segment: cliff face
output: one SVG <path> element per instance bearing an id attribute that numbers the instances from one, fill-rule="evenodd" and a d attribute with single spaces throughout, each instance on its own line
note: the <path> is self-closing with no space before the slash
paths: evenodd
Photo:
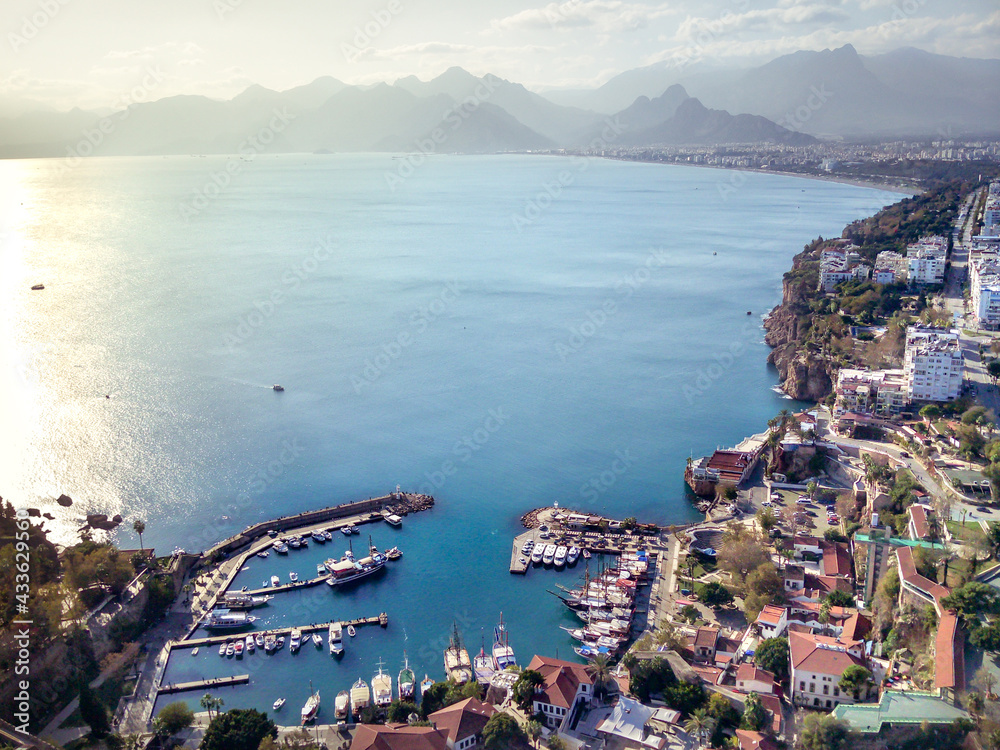
<path id="1" fill-rule="evenodd" d="M 767 360 L 778 369 L 783 391 L 794 399 L 808 401 L 821 401 L 833 390 L 832 365 L 827 359 L 806 349 L 800 337 L 809 329 L 809 309 L 806 303 L 801 283 L 792 283 L 786 278 L 783 282 L 783 303 L 775 308 L 764 322 L 765 332 L 765 342 L 773 349 Z M 795 259 L 794 268 L 798 268 L 800 256 Z"/>

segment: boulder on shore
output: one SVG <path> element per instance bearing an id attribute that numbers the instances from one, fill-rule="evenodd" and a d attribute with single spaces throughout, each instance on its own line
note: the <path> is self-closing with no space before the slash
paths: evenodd
<path id="1" fill-rule="evenodd" d="M 70 507 L 73 503 L 72 499 L 66 494 L 62 494 L 55 500 L 59 505 L 63 507 Z"/>

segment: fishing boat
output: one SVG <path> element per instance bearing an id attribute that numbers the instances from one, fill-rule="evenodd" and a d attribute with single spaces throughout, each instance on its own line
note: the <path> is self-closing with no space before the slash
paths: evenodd
<path id="1" fill-rule="evenodd" d="M 492 651 L 493 660 L 496 671 L 503 671 L 509 667 L 516 664 L 514 653 L 509 644 L 509 635 L 503 620 L 501 611 L 499 623 L 495 628 L 495 640 Z"/>
<path id="2" fill-rule="evenodd" d="M 278 711 L 284 706 L 286 702 L 285 698 L 276 699 L 272 705 L 272 709 L 275 711 Z"/>
<path id="3" fill-rule="evenodd" d="M 341 528 L 341 533 L 346 536 L 350 536 L 353 532 L 353 526 L 348 525 Z"/>
<path id="4" fill-rule="evenodd" d="M 317 648 L 321 648 L 323 644 L 322 636 L 317 633 L 313 633 L 311 637 L 314 644 Z"/>
<path id="5" fill-rule="evenodd" d="M 288 546 L 285 542 L 280 542 L 274 545 L 274 550 L 279 554 L 288 554 Z"/>
<path id="6" fill-rule="evenodd" d="M 371 700 L 371 694 L 367 683 L 360 677 L 353 685 L 350 692 L 351 709 L 355 715 L 360 715 L 360 712 L 370 704 Z"/>
<path id="7" fill-rule="evenodd" d="M 425 673 L 425 677 L 420 684 L 420 693 L 422 698 L 427 689 L 434 685 L 434 680 L 432 679 Z"/>
<path id="8" fill-rule="evenodd" d="M 280 578 L 276 575 L 272 575 L 271 579 L 270 579 L 272 587 L 276 587 L 280 585 L 281 585 L 281 583 Z"/>
<path id="9" fill-rule="evenodd" d="M 402 526 L 402 518 L 398 515 L 390 513 L 383 513 L 383 517 L 386 522 L 390 525 L 397 528 Z"/>
<path id="10" fill-rule="evenodd" d="M 223 599 L 222 605 L 230 610 L 251 609 L 268 604 L 273 598 L 273 596 L 253 595 L 242 592 L 227 592 Z"/>
<path id="11" fill-rule="evenodd" d="M 449 640 L 449 646 L 444 652 L 444 662 L 445 672 L 449 679 L 460 685 L 473 680 L 472 664 L 467 651 L 462 642 L 456 623 L 454 623 L 452 633 Z"/>
<path id="12" fill-rule="evenodd" d="M 392 683 L 391 676 L 384 673 L 382 668 L 383 664 L 381 658 L 378 663 L 378 672 L 374 676 L 371 684 L 375 706 L 379 708 L 387 707 L 392 701 Z"/>
<path id="13" fill-rule="evenodd" d="M 344 650 L 342 641 L 343 627 L 340 622 L 331 622 L 329 626 L 328 635 L 329 649 L 332 656 L 339 656 L 343 654 Z"/>
<path id="14" fill-rule="evenodd" d="M 290 542 L 289 541 L 289 546 L 293 549 L 297 549 L 301 548 L 302 544 L 299 538 L 295 537 L 297 538 L 292 538 Z"/>
<path id="15" fill-rule="evenodd" d="M 298 651 L 301 645 L 301 639 L 302 635 L 301 630 L 297 628 L 292 628 L 290 635 L 290 649 L 293 653 Z"/>
<path id="16" fill-rule="evenodd" d="M 575 565 L 580 555 L 580 549 L 576 546 L 571 546 L 567 553 L 566 560 L 566 564 L 569 566 Z"/>
<path id="17" fill-rule="evenodd" d="M 273 653 L 276 649 L 277 645 L 276 640 L 272 634 L 268 634 L 264 639 L 264 649 L 266 653 Z"/>
<path id="18" fill-rule="evenodd" d="M 325 543 L 326 540 L 322 533 L 323 532 L 316 531 L 311 534 L 313 540 L 321 544 Z"/>
<path id="19" fill-rule="evenodd" d="M 255 640 L 253 635 L 247 635 L 245 641 L 245 645 L 246 651 L 250 653 L 254 653 L 256 649 L 256 645 Z"/>
<path id="20" fill-rule="evenodd" d="M 349 636 L 353 638 L 356 634 L 356 630 L 354 626 L 352 625 L 348 625 L 347 631 Z"/>
<path id="21" fill-rule="evenodd" d="M 310 680 L 310 696 L 301 710 L 301 724 L 303 725 L 313 720 L 319 712 L 320 704 L 320 695 L 319 691 L 313 692 L 312 684 Z"/>
<path id="22" fill-rule="evenodd" d="M 291 571 L 289 574 L 289 578 L 292 583 L 298 582 L 299 578 L 297 573 L 295 571 Z"/>
<path id="23" fill-rule="evenodd" d="M 328 529 L 322 532 L 325 541 L 331 541 L 332 539 L 332 535 L 331 531 Z"/>
<path id="24" fill-rule="evenodd" d="M 349 712 L 350 704 L 350 695 L 348 691 L 344 690 L 338 693 L 335 703 L 335 715 L 338 720 L 346 720 Z"/>
<path id="25" fill-rule="evenodd" d="M 387 551 L 386 550 L 385 556 L 390 560 L 399 560 L 402 556 L 402 552 L 395 546 Z"/>
<path id="26" fill-rule="evenodd" d="M 269 556 L 269 552 L 265 550 L 257 553 L 257 557 L 264 559 L 268 558 Z"/>
<path id="27" fill-rule="evenodd" d="M 401 700 L 413 700 L 415 689 L 415 673 L 409 668 L 407 654 L 404 651 L 404 666 L 400 671 L 397 679 L 399 696 Z"/>

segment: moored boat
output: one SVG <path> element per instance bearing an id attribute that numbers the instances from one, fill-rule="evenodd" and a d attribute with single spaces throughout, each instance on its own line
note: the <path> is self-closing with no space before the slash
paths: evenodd
<path id="1" fill-rule="evenodd" d="M 385 556 L 390 560 L 399 560 L 402 556 L 402 552 L 395 546 L 385 552 Z"/>
<path id="2" fill-rule="evenodd" d="M 349 636 L 353 638 L 356 634 L 356 630 L 354 626 L 352 625 L 348 625 L 347 631 Z"/>
<path id="3" fill-rule="evenodd" d="M 376 707 L 382 708 L 386 707 L 392 703 L 392 683 L 391 676 L 384 673 L 382 669 L 383 664 L 380 658 L 378 665 L 378 672 L 373 677 L 371 685 L 373 694 L 374 703 Z"/>
<path id="4" fill-rule="evenodd" d="M 228 657 L 232 657 L 235 653 L 235 646 L 233 642 L 227 642 L 225 649 L 225 655 Z"/>
<path id="5" fill-rule="evenodd" d="M 234 645 L 234 653 L 237 658 L 241 658 L 243 654 L 244 648 L 244 642 L 241 640 L 237 640 Z"/>
<path id="6" fill-rule="evenodd" d="M 296 583 L 299 579 L 298 575 L 295 571 L 291 571 L 289 574 L 289 578 L 292 583 Z"/>
<path id="7" fill-rule="evenodd" d="M 472 664 L 467 651 L 463 645 L 456 622 L 450 637 L 448 648 L 444 652 L 444 662 L 445 672 L 449 679 L 460 685 L 473 680 Z"/>
<path id="8" fill-rule="evenodd" d="M 253 635 L 247 635 L 245 641 L 245 645 L 246 651 L 250 653 L 254 653 L 256 649 L 256 645 L 255 640 Z"/>
<path id="9" fill-rule="evenodd" d="M 552 544 L 549 544 L 544 547 L 542 560 L 545 565 L 549 565 L 553 564 L 556 551 L 556 545 Z"/>
<path id="10" fill-rule="evenodd" d="M 343 628 L 341 622 L 331 622 L 328 631 L 328 636 L 329 648 L 331 655 L 338 656 L 342 655 L 344 651 L 342 640 Z"/>
<path id="11" fill-rule="evenodd" d="M 543 560 L 544 550 L 545 549 L 543 545 L 536 545 L 533 549 L 531 555 L 531 562 L 534 564 L 541 564 Z"/>
<path id="12" fill-rule="evenodd" d="M 580 555 L 580 549 L 576 546 L 572 546 L 568 549 L 566 560 L 566 564 L 570 566 L 576 564 Z"/>
<path id="13" fill-rule="evenodd" d="M 495 673 L 494 662 L 492 656 L 486 653 L 483 645 L 480 651 L 473 659 L 473 670 L 476 680 L 481 684 L 488 685 Z"/>
<path id="14" fill-rule="evenodd" d="M 279 554 L 288 554 L 288 546 L 285 542 L 280 542 L 274 545 L 274 550 Z"/>
<path id="15" fill-rule="evenodd" d="M 346 720 L 348 715 L 350 704 L 350 695 L 348 691 L 344 690 L 338 693 L 335 702 L 335 715 L 338 720 Z"/>
<path id="16" fill-rule="evenodd" d="M 371 694 L 367 683 L 360 677 L 353 685 L 350 691 L 351 710 L 356 715 L 360 715 L 360 712 L 370 704 L 371 700 Z"/>
<path id="17" fill-rule="evenodd" d="M 322 636 L 318 633 L 313 633 L 311 637 L 314 644 L 317 648 L 321 648 L 323 644 Z"/>
<path id="18" fill-rule="evenodd" d="M 269 557 L 269 552 L 265 550 L 265 551 L 258 552 L 256 556 L 260 558 L 265 559 Z"/>
<path id="19" fill-rule="evenodd" d="M 224 608 L 212 610 L 205 619 L 202 620 L 202 627 L 209 629 L 216 629 L 220 630 L 229 629 L 239 629 L 250 626 L 255 622 L 257 618 L 249 615 L 244 611 L 234 611 Z"/>
<path id="20" fill-rule="evenodd" d="M 388 513 L 384 513 L 383 516 L 384 520 L 390 525 L 394 527 L 401 527 L 402 523 L 402 518 L 396 514 Z"/>
<path id="21" fill-rule="evenodd" d="M 510 646 L 509 641 L 509 635 L 503 620 L 501 611 L 499 623 L 495 628 L 495 640 L 492 651 L 493 660 L 496 671 L 503 671 L 511 666 L 515 666 L 516 662 L 513 650 Z"/>
<path id="22" fill-rule="evenodd" d="M 553 560 L 555 567 L 560 568 L 565 566 L 568 551 L 565 546 L 559 545 L 556 549 Z"/>
<path id="23" fill-rule="evenodd" d="M 220 644 L 219 648 L 219 652 L 218 652 L 220 656 L 224 656 L 226 652 L 226 646 L 227 644 L 228 643 L 224 642 Z"/>
<path id="24" fill-rule="evenodd" d="M 276 711 L 280 710 L 285 704 L 286 701 L 285 698 L 276 699 L 272 705 L 272 710 Z"/>
<path id="25" fill-rule="evenodd" d="M 302 635 L 301 630 L 297 628 L 292 628 L 290 635 L 290 650 L 293 652 L 297 652 L 301 645 L 301 639 Z"/>
<path id="26" fill-rule="evenodd" d="M 415 690 L 415 673 L 409 668 L 407 656 L 404 651 L 404 665 L 398 675 L 398 690 L 400 699 L 405 700 L 412 700 Z"/>
<path id="27" fill-rule="evenodd" d="M 434 680 L 432 679 L 425 673 L 425 677 L 420 683 L 420 692 L 421 698 L 426 691 L 428 689 L 434 684 Z"/>
<path id="28" fill-rule="evenodd" d="M 272 575 L 271 579 L 270 580 L 272 587 L 276 587 L 280 585 L 281 585 L 281 583 L 280 578 L 276 575 Z"/>
<path id="29" fill-rule="evenodd" d="M 320 695 L 319 691 L 312 692 L 312 684 L 310 681 L 310 696 L 301 710 L 301 724 L 305 724 L 313 720 L 319 712 L 320 704 Z"/>
<path id="30" fill-rule="evenodd" d="M 312 539 L 318 543 L 322 544 L 326 542 L 326 538 L 323 536 L 322 532 L 317 531 L 312 533 Z"/>

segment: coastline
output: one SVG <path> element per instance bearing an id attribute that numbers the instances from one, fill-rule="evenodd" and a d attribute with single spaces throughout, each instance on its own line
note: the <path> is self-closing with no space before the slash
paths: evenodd
<path id="1" fill-rule="evenodd" d="M 652 164 L 667 166 L 704 168 L 740 172 L 753 172 L 761 174 L 792 177 L 811 180 L 840 183 L 860 187 L 878 189 L 910 196 L 922 194 L 923 189 L 908 188 L 877 181 L 871 181 L 858 178 L 806 174 L 794 172 L 745 167 L 732 167 L 704 164 L 689 164 L 677 163 L 648 159 L 632 159 L 610 156 L 599 157 L 617 161 Z"/>

